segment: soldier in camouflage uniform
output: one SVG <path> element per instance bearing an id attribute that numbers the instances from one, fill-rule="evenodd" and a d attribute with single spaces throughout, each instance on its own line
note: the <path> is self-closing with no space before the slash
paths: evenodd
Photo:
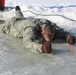
<path id="1" fill-rule="evenodd" d="M 20 8 L 18 7 L 20 6 L 16 6 L 16 17 L 13 17 L 5 22 L 5 27 L 4 25 L 2 30 L 3 32 L 4 33 L 14 36 L 14 37 L 23 38 L 23 45 L 26 49 L 31 51 L 35 53 L 44 53 L 42 52 L 47 53 L 52 53 L 51 44 L 50 42 L 57 38 L 61 37 L 61 35 L 60 34 L 60 32 L 57 28 L 55 24 L 46 19 L 42 19 L 32 18 L 24 18 L 22 13 L 21 12 Z M 66 33 L 63 31 L 63 33 L 61 33 L 62 34 L 67 34 L 67 36 L 70 34 Z M 47 34 L 49 35 L 44 35 Z"/>

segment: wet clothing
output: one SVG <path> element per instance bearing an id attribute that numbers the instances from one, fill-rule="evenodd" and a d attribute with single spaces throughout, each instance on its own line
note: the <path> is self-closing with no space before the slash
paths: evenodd
<path id="1" fill-rule="evenodd" d="M 49 22 L 51 26 L 52 25 L 53 26 L 55 30 L 54 31 L 55 34 L 52 35 L 55 36 L 51 39 L 53 40 L 57 38 L 61 38 L 66 39 L 66 38 L 67 37 L 62 35 L 67 35 L 68 33 L 62 29 L 61 30 L 58 26 L 46 19 L 41 19 L 37 18 L 39 19 L 35 18 L 24 18 L 21 12 L 22 11 L 17 10 L 19 11 L 16 11 L 16 17 L 11 17 L 13 18 L 9 19 L 6 21 L 4 26 L 3 27 L 2 31 L 7 34 L 14 36 L 14 37 L 23 38 L 23 45 L 26 49 L 35 53 L 43 53 L 42 46 L 42 45 L 44 42 L 45 41 L 44 38 L 39 36 L 41 33 L 41 26 L 39 26 L 46 23 L 48 26 Z"/>
<path id="2" fill-rule="evenodd" d="M 44 40 L 45 39 L 39 38 L 38 39 L 39 35 L 40 31 L 41 33 L 40 29 L 41 30 L 39 25 L 42 23 L 48 22 L 48 20 L 46 19 L 41 19 L 29 18 L 25 18 L 19 17 L 21 18 L 17 17 L 12 17 L 12 18 L 7 20 L 5 23 L 5 25 L 2 30 L 4 33 L 14 36 L 14 37 L 23 38 L 23 45 L 26 49 L 31 51 L 35 53 L 43 53 L 42 46 L 42 44 Z M 20 14 L 19 11 L 18 13 Z"/>

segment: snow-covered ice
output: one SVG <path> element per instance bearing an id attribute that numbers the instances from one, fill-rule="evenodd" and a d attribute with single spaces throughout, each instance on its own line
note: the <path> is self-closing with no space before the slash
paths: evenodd
<path id="1" fill-rule="evenodd" d="M 8 35 L 2 33 L 1 30 L 1 25 L 0 28 L 0 75 L 76 75 L 76 45 L 75 43 L 74 47 L 70 47 L 65 41 L 61 40 L 57 40 L 52 44 L 53 50 L 53 55 L 43 54 L 36 54 L 29 52 L 30 51 L 24 49 L 22 45 L 22 39 L 15 38 Z M 57 5 L 53 6 L 31 5 L 26 6 L 26 5 L 15 1 L 15 0 L 11 1 L 13 0 L 6 0 L 6 7 L 16 7 L 14 6 L 19 5 L 21 8 L 21 10 L 25 17 L 29 17 L 42 18 L 46 18 L 51 21 L 55 23 L 59 26 L 70 32 L 70 33 L 76 37 L 76 5 Z M 13 9 L 9 11 L 0 12 L 0 19 L 5 19 L 5 20 L 11 17 L 15 16 L 15 10 Z M 38 14 L 42 14 L 45 16 L 40 15 Z M 34 12 L 34 13 L 29 12 L 31 11 Z M 35 12 L 37 14 L 34 14 Z M 30 11 L 27 11 L 28 10 Z"/>

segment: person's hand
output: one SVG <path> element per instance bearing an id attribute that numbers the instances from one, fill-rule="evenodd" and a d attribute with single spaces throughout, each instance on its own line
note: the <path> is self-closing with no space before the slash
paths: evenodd
<path id="1" fill-rule="evenodd" d="M 51 43 L 47 42 L 45 42 L 42 46 L 43 53 L 49 53 L 47 54 L 52 53 Z"/>
<path id="2" fill-rule="evenodd" d="M 75 37 L 70 35 L 68 35 L 67 39 L 67 43 L 69 43 L 72 47 L 75 43 Z"/>

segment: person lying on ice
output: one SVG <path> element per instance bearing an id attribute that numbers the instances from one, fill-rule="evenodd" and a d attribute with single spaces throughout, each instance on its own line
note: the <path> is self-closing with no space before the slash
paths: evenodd
<path id="1" fill-rule="evenodd" d="M 58 38 L 66 40 L 66 42 L 70 44 L 70 45 L 74 45 L 75 43 L 75 37 L 69 34 L 69 32 L 65 31 L 63 31 L 65 30 L 61 28 L 57 26 L 57 25 L 46 19 L 32 18 L 24 18 L 22 13 L 21 12 L 19 5 L 18 7 L 17 5 L 15 9 L 16 11 L 16 17 L 13 17 L 9 19 L 5 22 L 5 24 L 2 29 L 3 33 L 12 35 L 12 36 L 20 38 L 23 38 L 23 45 L 26 49 L 32 51 L 30 52 L 39 53 L 48 53 L 46 54 L 52 53 L 51 42 Z"/>

